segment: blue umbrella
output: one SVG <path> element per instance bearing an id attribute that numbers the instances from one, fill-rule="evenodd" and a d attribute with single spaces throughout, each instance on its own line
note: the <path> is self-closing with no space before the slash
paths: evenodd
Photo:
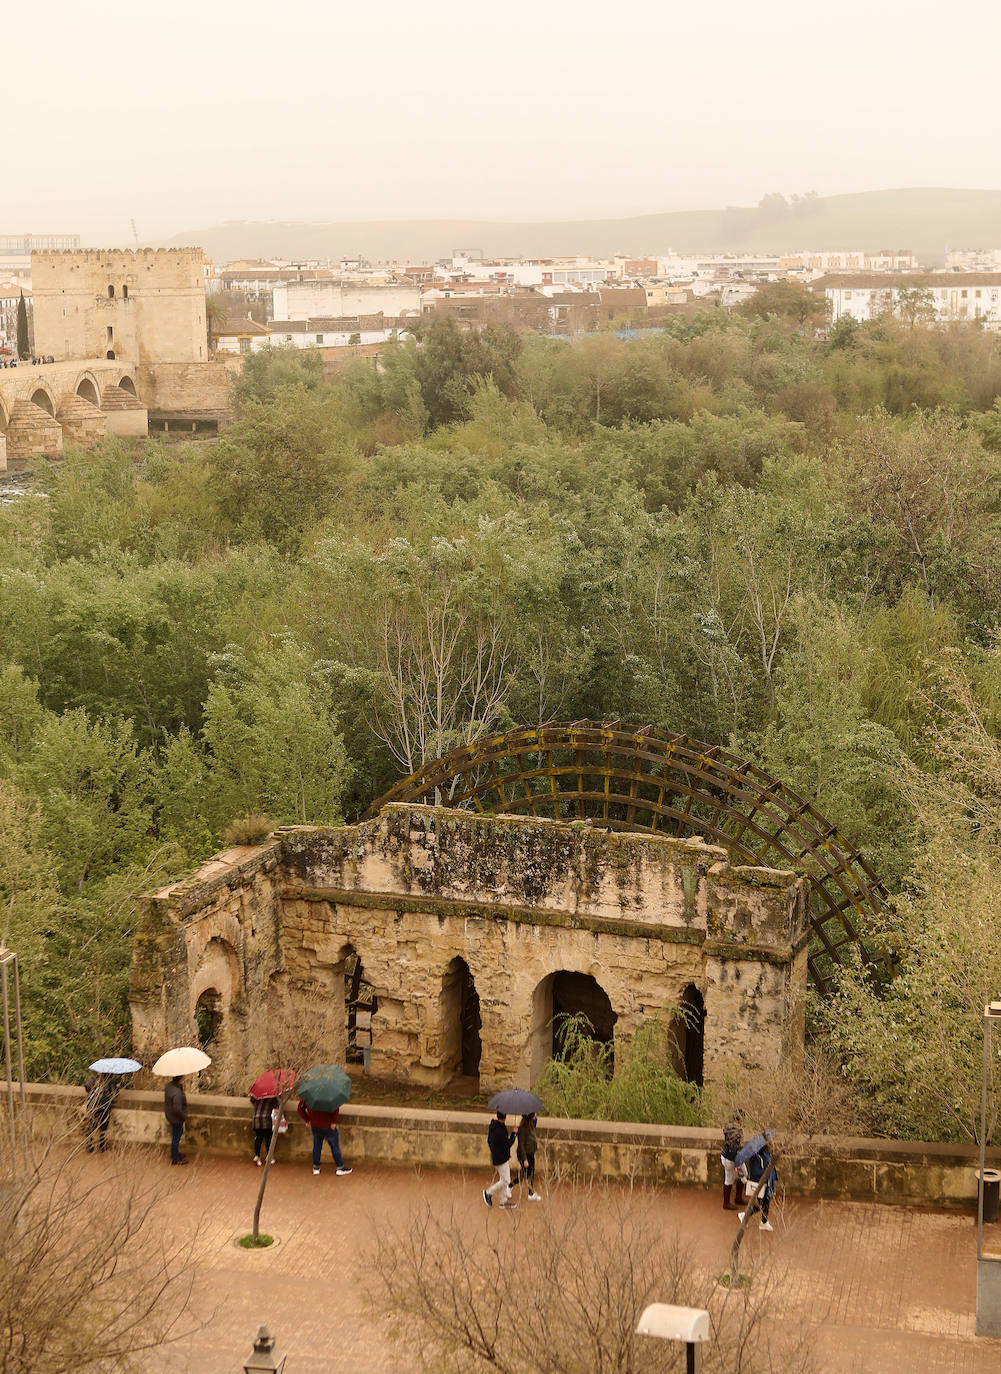
<path id="1" fill-rule="evenodd" d="M 106 1074 L 125 1074 L 137 1072 L 142 1066 L 139 1062 L 129 1058 L 119 1057 L 112 1057 L 104 1059 L 100 1059 L 89 1066 L 91 1071 Z"/>
<path id="2" fill-rule="evenodd" d="M 488 1105 L 491 1109 L 508 1114 L 525 1115 L 540 1112 L 544 1109 L 544 1104 L 538 1096 L 526 1090 L 508 1089 L 495 1094 L 489 1101 Z"/>
<path id="3" fill-rule="evenodd" d="M 738 1152 L 735 1162 L 738 1167 L 745 1165 L 751 1158 L 768 1145 L 768 1140 L 772 1135 L 772 1131 L 768 1131 L 764 1134 L 758 1134 L 751 1138 Z"/>
<path id="4" fill-rule="evenodd" d="M 351 1091 L 351 1080 L 345 1071 L 338 1066 L 325 1064 L 312 1066 L 300 1079 L 298 1087 L 298 1096 L 309 1108 L 319 1111 L 332 1112 L 337 1110 L 349 1100 Z"/>

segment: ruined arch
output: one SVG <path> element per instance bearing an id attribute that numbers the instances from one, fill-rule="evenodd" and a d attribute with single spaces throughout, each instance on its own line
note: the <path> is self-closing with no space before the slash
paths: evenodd
<path id="1" fill-rule="evenodd" d="M 607 993 L 593 974 L 561 968 L 549 974 L 536 985 L 532 997 L 529 1055 L 530 1082 L 535 1083 L 549 1059 L 562 1057 L 564 1045 L 562 1021 L 564 1017 L 582 1015 L 590 1025 L 592 1039 L 603 1047 L 614 1044 L 614 1027 L 618 1018 Z"/>
<path id="2" fill-rule="evenodd" d="M 480 1003 L 473 976 L 465 959 L 455 956 L 443 972 L 440 1002 L 441 1060 L 446 1082 L 458 1077 L 478 1078 L 482 1051 Z"/>
<path id="3" fill-rule="evenodd" d="M 119 388 L 134 397 L 138 396 L 137 395 L 135 384 L 131 376 L 124 374 L 118 381 Z"/>
<path id="4" fill-rule="evenodd" d="M 244 1033 L 244 1019 L 240 1009 L 241 969 L 240 960 L 234 945 L 223 935 L 216 933 L 207 941 L 191 978 L 190 999 L 192 1028 L 198 1044 L 210 1054 L 213 1062 L 202 1081 L 209 1086 L 225 1081 L 229 1074 L 232 1061 L 239 1060 Z"/>
<path id="5" fill-rule="evenodd" d="M 46 387 L 39 387 L 33 393 L 30 398 L 30 403 L 40 408 L 54 418 L 56 409 L 54 401 L 50 393 Z"/>
<path id="6" fill-rule="evenodd" d="M 99 408 L 100 402 L 100 396 L 99 389 L 93 377 L 88 374 L 80 378 L 76 387 L 76 394 L 89 403 Z"/>
<path id="7" fill-rule="evenodd" d="M 702 992 L 693 984 L 689 984 L 683 992 L 678 1015 L 675 1020 L 676 1054 L 675 1069 L 685 1081 L 702 1086 L 704 1077 L 704 1052 L 706 1011 Z"/>
<path id="8" fill-rule="evenodd" d="M 810 882 L 810 915 L 814 938 L 809 958 L 810 978 L 822 993 L 830 990 L 835 965 L 845 962 L 855 948 L 881 978 L 890 976 L 890 960 L 867 943 L 863 933 L 885 901 L 885 889 L 860 852 L 809 801 L 747 760 L 714 745 L 651 726 L 583 721 L 514 729 L 450 751 L 401 781 L 369 807 L 363 819 L 369 819 L 389 802 L 426 801 L 488 813 L 515 813 L 590 821 L 604 829 L 699 837 L 726 848 L 737 862 L 801 872 Z"/>
<path id="9" fill-rule="evenodd" d="M 10 416 L 5 402 L 0 396 L 0 432 L 5 432 L 10 422 Z"/>

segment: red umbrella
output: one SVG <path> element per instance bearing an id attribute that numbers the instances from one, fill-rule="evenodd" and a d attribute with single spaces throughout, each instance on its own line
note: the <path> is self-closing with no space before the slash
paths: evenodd
<path id="1" fill-rule="evenodd" d="M 293 1086 L 295 1079 L 294 1073 L 286 1069 L 280 1069 L 277 1074 L 272 1070 L 266 1071 L 254 1082 L 250 1089 L 250 1097 L 257 1099 L 264 1099 L 278 1097 L 280 1093 Z"/>

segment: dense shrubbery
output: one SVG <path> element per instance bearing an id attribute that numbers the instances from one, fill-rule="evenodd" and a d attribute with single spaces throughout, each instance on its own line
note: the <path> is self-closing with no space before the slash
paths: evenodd
<path id="1" fill-rule="evenodd" d="M 316 359 L 281 352 L 251 358 L 237 387 L 239 420 L 216 445 L 106 444 L 46 472 L 39 495 L 0 509 L 0 933 L 25 954 L 32 1073 L 69 1074 L 126 1035 L 125 978 L 136 894 L 211 852 L 232 820 L 262 812 L 280 822 L 349 820 L 404 771 L 487 728 L 556 718 L 631 718 L 733 745 L 810 797 L 865 851 L 900 899 L 892 917 L 913 1016 L 846 981 L 847 1018 L 820 1028 L 874 1109 L 873 1127 L 942 1133 L 966 1130 L 967 1106 L 930 1110 L 904 1082 L 875 1094 L 870 1074 L 880 1061 L 927 1070 L 920 1027 L 948 928 L 954 1018 L 981 996 L 980 980 L 964 979 L 967 908 L 992 935 L 996 852 L 968 811 L 923 785 L 958 769 L 954 700 L 993 745 L 1001 713 L 998 670 L 1001 353 L 998 340 L 971 327 L 929 332 L 886 321 L 837 329 L 822 343 L 790 307 L 788 315 L 704 315 L 625 343 L 605 334 L 572 343 L 438 325 L 389 349 L 379 372 L 362 363 L 326 381 Z M 1001 992 L 1001 959 L 985 939 L 983 983 Z"/>

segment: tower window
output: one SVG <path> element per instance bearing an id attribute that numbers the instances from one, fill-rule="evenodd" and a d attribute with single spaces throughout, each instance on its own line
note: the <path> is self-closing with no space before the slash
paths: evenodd
<path id="1" fill-rule="evenodd" d="M 128 299 L 128 288 L 127 284 L 123 284 L 122 290 L 122 294 L 123 298 Z"/>
<path id="2" fill-rule="evenodd" d="M 109 299 L 113 299 L 115 295 L 115 288 L 113 284 L 108 284 L 108 295 Z"/>

